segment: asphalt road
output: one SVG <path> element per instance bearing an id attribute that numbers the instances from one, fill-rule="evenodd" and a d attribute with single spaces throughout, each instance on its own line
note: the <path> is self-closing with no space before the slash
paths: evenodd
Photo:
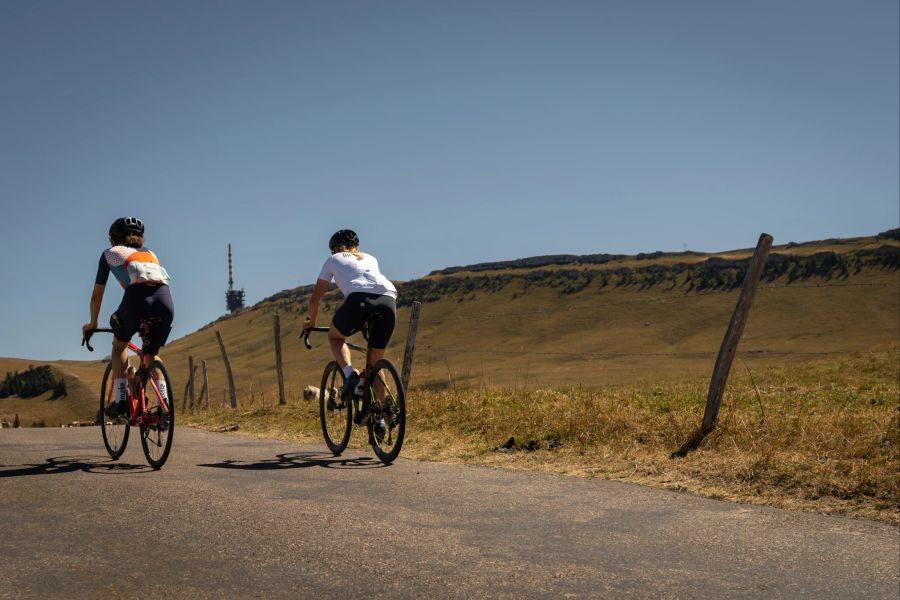
<path id="1" fill-rule="evenodd" d="M 0 598 L 525 598 L 900 598 L 900 530 L 870 522 L 728 503 L 616 482 L 404 460 L 383 468 L 367 450 L 351 450 L 339 459 L 322 449 L 242 436 L 178 429 L 169 463 L 157 473 L 145 466 L 137 437 L 118 463 L 107 459 L 97 428 L 0 430 Z"/>

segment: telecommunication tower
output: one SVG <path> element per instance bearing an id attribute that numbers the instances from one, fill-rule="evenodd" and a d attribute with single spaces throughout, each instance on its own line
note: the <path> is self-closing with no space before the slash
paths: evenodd
<path id="1" fill-rule="evenodd" d="M 228 284 L 228 289 L 226 292 L 226 300 L 227 310 L 233 314 L 244 307 L 244 297 L 245 293 L 243 289 L 237 290 L 233 289 L 232 260 L 232 251 L 230 241 L 228 247 L 228 271 L 229 275 Z"/>

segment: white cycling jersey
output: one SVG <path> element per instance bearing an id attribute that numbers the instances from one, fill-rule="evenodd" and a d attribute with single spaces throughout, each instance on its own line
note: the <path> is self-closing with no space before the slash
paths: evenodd
<path id="1" fill-rule="evenodd" d="M 349 252 L 339 252 L 328 258 L 323 266 L 318 278 L 329 282 L 333 279 L 345 297 L 356 292 L 384 295 L 397 299 L 397 290 L 390 280 L 380 273 L 377 259 L 373 256 L 363 253 L 361 261 L 356 255 Z"/>

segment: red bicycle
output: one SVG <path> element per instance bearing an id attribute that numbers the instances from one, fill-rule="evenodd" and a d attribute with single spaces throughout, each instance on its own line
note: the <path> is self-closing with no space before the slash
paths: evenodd
<path id="1" fill-rule="evenodd" d="M 172 445 L 174 426 L 174 402 L 161 394 L 154 380 L 163 379 L 170 394 L 174 387 L 164 364 L 157 360 L 151 360 L 151 356 L 145 350 L 147 336 L 154 323 L 150 320 L 141 321 L 139 332 L 145 347 L 140 348 L 132 342 L 128 341 L 128 347 L 139 359 L 139 365 L 136 369 L 128 356 L 126 371 L 128 383 L 127 414 L 113 418 L 106 416 L 106 409 L 113 400 L 112 363 L 107 364 L 101 386 L 99 419 L 105 447 L 113 460 L 118 459 L 123 453 L 127 444 L 131 427 L 139 427 L 144 454 L 151 467 L 158 470 L 166 462 Z M 109 328 L 98 328 L 87 331 L 82 343 L 91 351 L 90 338 L 95 333 L 113 333 Z"/>

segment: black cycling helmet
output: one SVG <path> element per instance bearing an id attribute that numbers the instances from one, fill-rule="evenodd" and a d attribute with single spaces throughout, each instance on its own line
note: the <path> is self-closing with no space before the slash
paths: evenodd
<path id="1" fill-rule="evenodd" d="M 332 235 L 329 241 L 329 248 L 333 253 L 339 248 L 350 248 L 359 246 L 359 236 L 352 230 L 346 229 L 342 229 Z"/>
<path id="2" fill-rule="evenodd" d="M 144 235 L 144 224 L 140 219 L 133 217 L 124 217 L 115 220 L 110 227 L 109 232 L 109 237 L 123 238 L 130 233 L 141 235 Z"/>

